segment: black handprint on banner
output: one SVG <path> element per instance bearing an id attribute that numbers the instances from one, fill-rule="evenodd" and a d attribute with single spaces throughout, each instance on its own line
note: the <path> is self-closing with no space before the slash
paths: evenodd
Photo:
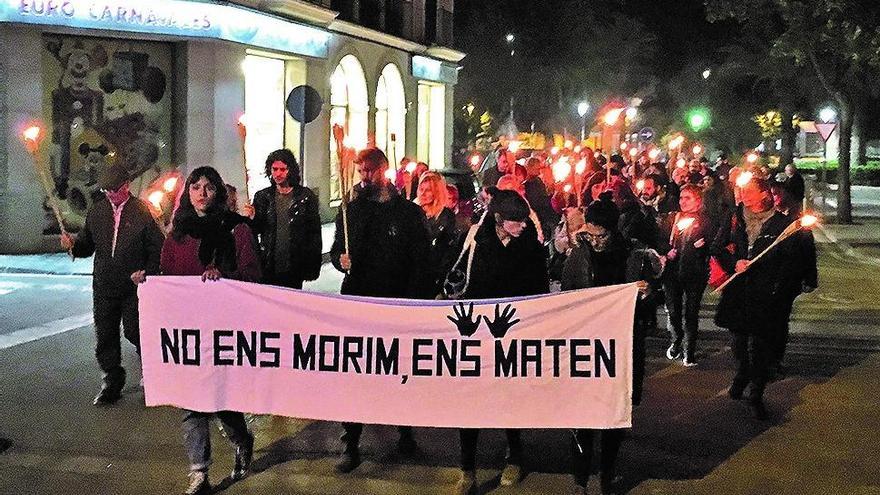
<path id="1" fill-rule="evenodd" d="M 458 306 L 453 305 L 453 308 L 456 318 L 448 315 L 446 316 L 451 322 L 455 324 L 460 334 L 465 337 L 470 337 L 475 333 L 479 326 L 480 318 L 479 316 L 473 321 L 473 303 L 470 303 L 468 308 L 466 310 L 464 303 L 459 303 Z"/>
<path id="2" fill-rule="evenodd" d="M 487 316 L 483 316 L 489 328 L 492 335 L 496 338 L 503 338 L 511 327 L 520 321 L 520 319 L 511 320 L 516 313 L 516 309 L 509 304 L 505 307 L 503 311 L 500 311 L 500 304 L 496 304 L 495 309 L 495 317 L 494 321 L 490 321 Z"/>

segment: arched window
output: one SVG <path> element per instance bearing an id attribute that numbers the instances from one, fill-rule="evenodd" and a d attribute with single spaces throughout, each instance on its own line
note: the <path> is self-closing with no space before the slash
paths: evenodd
<path id="1" fill-rule="evenodd" d="M 375 104 L 376 108 L 376 146 L 384 151 L 392 168 L 396 168 L 397 162 L 405 155 L 406 99 L 402 78 L 398 69 L 395 64 L 387 64 L 383 70 L 378 81 Z"/>
<path id="2" fill-rule="evenodd" d="M 336 149 L 336 143 L 333 133 L 333 125 L 338 124 L 344 127 L 350 144 L 359 150 L 367 146 L 369 108 L 366 81 L 362 66 L 356 57 L 352 55 L 346 55 L 340 61 L 331 77 L 330 86 L 331 91 L 330 100 L 331 111 L 330 116 L 330 200 L 341 200 L 341 193 L 338 182 L 339 164 Z"/>

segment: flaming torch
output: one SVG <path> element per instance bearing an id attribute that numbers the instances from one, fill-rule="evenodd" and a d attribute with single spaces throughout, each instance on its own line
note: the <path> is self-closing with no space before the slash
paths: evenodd
<path id="1" fill-rule="evenodd" d="M 341 208 L 343 224 L 344 244 L 344 253 L 349 254 L 349 235 L 347 213 L 348 202 L 353 179 L 350 164 L 353 160 L 354 150 L 346 145 L 348 143 L 344 128 L 338 124 L 333 124 L 333 134 L 335 142 L 338 161 L 338 178 L 340 193 L 342 201 Z"/>
<path id="2" fill-rule="evenodd" d="M 31 155 L 33 164 L 37 175 L 42 185 L 47 196 L 49 205 L 52 210 L 60 229 L 61 235 L 67 235 L 60 209 L 57 203 L 57 198 L 55 192 L 54 182 L 40 162 L 38 154 L 40 143 L 43 137 L 43 130 L 38 125 L 34 125 L 24 130 L 22 134 L 26 148 Z"/>
<path id="3" fill-rule="evenodd" d="M 245 114 L 242 114 L 237 121 L 237 127 L 240 140 L 240 150 L 244 175 L 244 188 L 245 196 L 249 202 L 250 199 L 249 190 L 249 180 L 247 164 L 246 138 L 247 136 L 247 119 Z"/>
<path id="4" fill-rule="evenodd" d="M 754 174 L 749 171 L 744 171 L 738 175 L 735 182 L 736 182 L 737 187 L 742 188 L 746 186 L 752 179 Z"/>
<path id="5" fill-rule="evenodd" d="M 714 292 L 719 293 L 731 282 L 739 275 L 749 270 L 756 262 L 781 243 L 801 230 L 811 230 L 818 222 L 818 218 L 810 214 L 804 214 L 802 217 L 792 222 L 774 241 L 774 242 L 752 259 L 743 271 L 734 274 L 716 289 Z"/>

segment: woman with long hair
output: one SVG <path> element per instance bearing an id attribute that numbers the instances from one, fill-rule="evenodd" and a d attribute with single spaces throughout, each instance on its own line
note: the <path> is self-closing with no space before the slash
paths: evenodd
<path id="1" fill-rule="evenodd" d="M 426 280 L 425 297 L 433 297 L 439 294 L 442 282 L 454 261 L 454 246 L 456 242 L 456 220 L 455 215 L 447 206 L 447 186 L 443 177 L 435 172 L 427 172 L 422 175 L 418 185 L 417 200 L 425 214 L 430 246 L 426 267 Z"/>
<path id="2" fill-rule="evenodd" d="M 174 215 L 171 235 L 166 239 L 161 252 L 160 270 L 163 275 L 201 276 L 203 281 L 227 278 L 252 282 L 260 279 L 260 266 L 254 245 L 254 238 L 244 218 L 227 210 L 227 190 L 219 174 L 212 167 L 199 167 L 192 171 L 186 181 L 179 206 Z M 207 473 L 211 461 L 209 424 L 213 414 L 219 418 L 228 437 L 235 446 L 235 461 L 232 479 L 241 479 L 247 474 L 252 458 L 254 437 L 248 430 L 244 416 L 241 412 L 225 411 L 210 413 L 184 410 L 183 428 L 185 448 L 190 462 L 189 487 L 184 494 L 197 495 L 210 493 L 211 489 Z"/>

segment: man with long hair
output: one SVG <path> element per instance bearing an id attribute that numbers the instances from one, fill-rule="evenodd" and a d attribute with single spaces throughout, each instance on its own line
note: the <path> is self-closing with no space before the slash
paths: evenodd
<path id="1" fill-rule="evenodd" d="M 287 149 L 280 149 L 268 154 L 265 165 L 265 175 L 271 179 L 272 185 L 255 193 L 253 205 L 244 209 L 246 215 L 252 219 L 251 228 L 258 237 L 263 266 L 264 282 L 285 287 L 301 289 L 304 281 L 318 279 L 322 258 L 321 226 L 317 196 L 309 189 L 300 184 L 300 168 L 292 152 Z"/>

